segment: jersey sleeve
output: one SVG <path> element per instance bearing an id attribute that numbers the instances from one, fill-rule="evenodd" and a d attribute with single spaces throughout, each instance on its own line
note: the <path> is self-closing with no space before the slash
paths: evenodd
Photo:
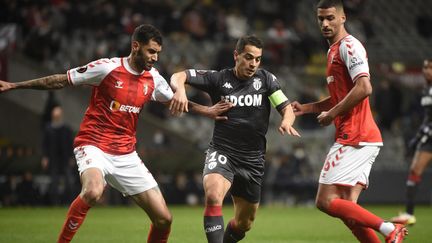
<path id="1" fill-rule="evenodd" d="M 84 66 L 71 69 L 67 71 L 68 81 L 73 85 L 81 85 L 85 84 L 98 86 L 101 82 L 110 72 L 121 64 L 117 63 L 114 59 L 100 59 L 90 63 Z"/>
<path id="2" fill-rule="evenodd" d="M 349 75 L 354 83 L 359 77 L 364 76 L 370 76 L 367 55 L 366 51 L 362 44 L 358 40 L 350 38 L 348 38 L 342 42 L 339 48 L 341 59 L 345 64 L 347 68 Z"/>
<path id="3" fill-rule="evenodd" d="M 290 102 L 288 98 L 286 96 L 281 89 L 280 83 L 278 82 L 277 77 L 273 74 L 268 72 L 266 76 L 267 76 L 267 81 L 269 85 L 269 88 L 268 97 L 272 106 L 278 110 L 279 112 L 285 108 Z"/>
<path id="4" fill-rule="evenodd" d="M 153 69 L 151 71 L 154 80 L 155 86 L 154 90 L 152 94 L 152 100 L 155 101 L 162 102 L 166 102 L 171 100 L 173 96 L 173 92 L 170 86 L 166 80 L 161 76 L 157 70 Z"/>
<path id="5" fill-rule="evenodd" d="M 186 72 L 187 78 L 186 83 L 196 88 L 206 92 L 209 93 L 211 92 L 212 82 L 216 81 L 215 80 L 215 75 L 219 72 L 217 72 L 213 70 L 205 70 L 187 69 Z"/>

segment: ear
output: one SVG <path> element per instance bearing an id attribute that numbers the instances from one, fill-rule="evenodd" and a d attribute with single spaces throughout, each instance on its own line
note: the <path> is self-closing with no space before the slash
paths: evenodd
<path id="1" fill-rule="evenodd" d="M 237 61 L 239 53 L 238 55 L 238 53 L 235 49 L 233 53 L 234 59 L 236 61 Z"/>
<path id="2" fill-rule="evenodd" d="M 132 41 L 131 46 L 132 51 L 137 52 L 139 50 L 140 46 L 139 42 L 137 41 Z"/>
<path id="3" fill-rule="evenodd" d="M 344 13 L 341 17 L 343 25 L 344 24 L 346 20 L 346 16 Z"/>

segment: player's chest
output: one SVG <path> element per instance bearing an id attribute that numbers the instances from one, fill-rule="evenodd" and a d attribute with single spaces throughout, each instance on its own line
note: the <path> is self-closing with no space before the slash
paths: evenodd
<path id="1" fill-rule="evenodd" d="M 146 102 L 151 99 L 151 96 L 154 90 L 154 82 L 150 75 L 150 77 L 134 75 L 129 75 L 121 73 L 113 73 L 103 80 L 103 81 L 98 88 L 100 95 L 105 99 L 109 101 L 111 100 L 124 104 L 136 106 L 140 107 Z"/>
<path id="2" fill-rule="evenodd" d="M 424 107 L 431 107 L 432 105 L 432 87 L 429 87 L 425 89 L 424 88 L 423 93 L 421 99 L 421 105 Z"/>

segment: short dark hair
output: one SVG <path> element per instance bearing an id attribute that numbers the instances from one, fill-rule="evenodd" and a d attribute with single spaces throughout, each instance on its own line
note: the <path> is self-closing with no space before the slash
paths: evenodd
<path id="1" fill-rule="evenodd" d="M 253 35 L 250 35 L 241 37 L 238 41 L 237 40 L 236 49 L 237 53 L 242 53 L 244 50 L 246 45 L 251 45 L 256 47 L 262 49 L 264 45 L 262 40 L 257 37 Z"/>
<path id="2" fill-rule="evenodd" d="M 139 43 L 148 44 L 151 39 L 160 45 L 162 45 L 162 36 L 160 32 L 157 28 L 152 25 L 148 24 L 143 24 L 137 27 L 136 27 L 132 35 L 132 41 L 138 41 Z"/>
<path id="3" fill-rule="evenodd" d="M 341 8 L 343 11 L 343 4 L 342 0 L 321 0 L 317 3 L 316 7 L 319 8 L 326 9 L 334 7 L 337 8 Z"/>

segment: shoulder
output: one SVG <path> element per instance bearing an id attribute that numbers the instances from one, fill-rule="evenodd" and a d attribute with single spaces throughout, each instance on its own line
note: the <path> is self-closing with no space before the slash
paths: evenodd
<path id="1" fill-rule="evenodd" d="M 277 77 L 272 73 L 264 69 L 261 69 L 261 68 L 257 70 L 256 75 L 257 76 L 260 78 L 261 78 L 267 81 L 277 81 Z"/>
<path id="2" fill-rule="evenodd" d="M 351 52 L 355 50 L 365 50 L 364 46 L 363 45 L 358 39 L 351 35 L 348 36 L 341 40 L 339 48 L 342 51 L 347 52 Z"/>

